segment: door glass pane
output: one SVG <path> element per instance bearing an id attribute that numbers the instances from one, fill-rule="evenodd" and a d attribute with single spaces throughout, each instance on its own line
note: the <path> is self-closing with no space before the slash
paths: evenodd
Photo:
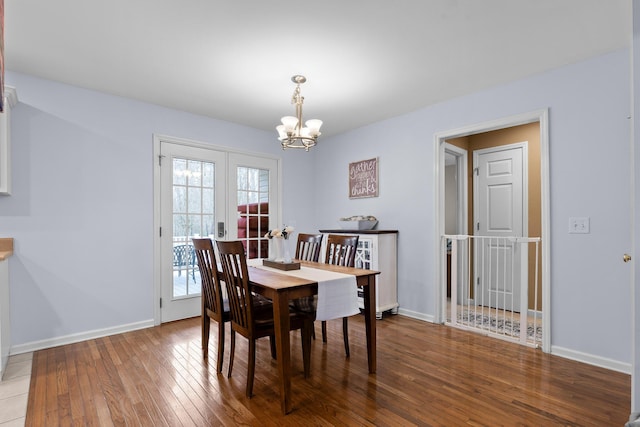
<path id="1" fill-rule="evenodd" d="M 201 202 L 202 198 L 202 189 L 198 187 L 188 187 L 188 209 L 189 213 L 198 213 L 202 211 L 202 206 Z"/>
<path id="2" fill-rule="evenodd" d="M 192 297 L 200 294 L 201 290 L 199 273 L 191 238 L 196 237 L 213 237 L 214 228 L 215 208 L 214 190 L 215 182 L 214 176 L 215 168 L 214 163 L 177 158 L 173 158 L 173 298 Z"/>
<path id="3" fill-rule="evenodd" d="M 243 243 L 248 258 L 266 258 L 268 254 L 268 240 L 264 236 L 269 229 L 269 170 L 245 167 L 237 167 L 238 237 Z"/>
<path id="4" fill-rule="evenodd" d="M 210 188 L 204 188 L 202 191 L 202 213 L 213 214 L 214 212 L 214 191 Z"/>

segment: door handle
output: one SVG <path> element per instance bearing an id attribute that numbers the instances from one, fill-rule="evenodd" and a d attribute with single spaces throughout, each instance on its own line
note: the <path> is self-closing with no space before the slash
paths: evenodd
<path id="1" fill-rule="evenodd" d="M 225 223 L 223 222 L 218 222 L 217 225 L 217 234 L 218 238 L 224 238 L 225 234 Z"/>
<path id="2" fill-rule="evenodd" d="M 627 254 L 624 254 L 623 257 L 623 261 L 626 263 L 630 261 L 631 261 L 631 256 Z"/>

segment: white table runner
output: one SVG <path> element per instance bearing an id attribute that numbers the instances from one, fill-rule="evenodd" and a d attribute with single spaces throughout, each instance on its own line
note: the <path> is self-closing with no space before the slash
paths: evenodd
<path id="1" fill-rule="evenodd" d="M 288 271 L 262 266 L 262 259 L 250 259 L 246 261 L 249 266 L 318 282 L 318 295 L 316 311 L 316 320 L 328 320 L 351 316 L 359 313 L 356 276 L 351 275 L 302 266 L 299 270 L 288 270 Z"/>

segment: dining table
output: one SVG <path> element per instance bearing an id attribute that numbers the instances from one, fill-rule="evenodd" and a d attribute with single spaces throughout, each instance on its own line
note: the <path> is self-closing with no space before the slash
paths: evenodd
<path id="1" fill-rule="evenodd" d="M 291 371 L 289 302 L 295 299 L 318 294 L 318 280 L 309 275 L 305 278 L 286 274 L 286 272 L 271 268 L 261 268 L 253 259 L 254 263 L 249 263 L 249 280 L 254 292 L 273 301 L 273 309 L 277 363 L 278 368 L 281 409 L 283 414 L 289 413 L 292 407 L 291 396 Z M 373 270 L 338 266 L 315 262 L 294 260 L 300 263 L 301 267 L 310 271 L 321 270 L 355 276 L 357 287 L 362 289 L 366 335 L 368 370 L 370 374 L 376 373 L 376 314 L 375 310 L 376 286 L 376 276 L 380 272 Z"/>

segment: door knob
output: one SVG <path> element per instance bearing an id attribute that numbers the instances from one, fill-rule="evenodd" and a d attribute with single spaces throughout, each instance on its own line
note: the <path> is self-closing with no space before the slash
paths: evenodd
<path id="1" fill-rule="evenodd" d="M 624 254 L 623 259 L 623 260 L 625 263 L 630 261 L 631 260 L 631 256 L 627 254 Z"/>

